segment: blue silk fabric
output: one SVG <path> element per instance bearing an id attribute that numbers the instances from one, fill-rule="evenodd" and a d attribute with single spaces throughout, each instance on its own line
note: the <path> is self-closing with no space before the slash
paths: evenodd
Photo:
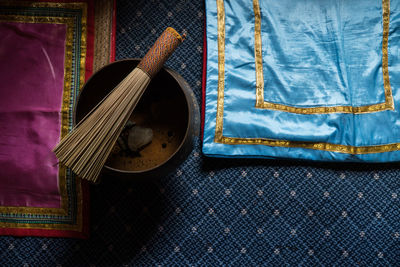
<path id="1" fill-rule="evenodd" d="M 400 0 L 279 0 L 206 0 L 207 65 L 203 151 L 207 156 L 224 157 L 254 157 L 306 159 L 327 161 L 384 162 L 400 160 L 400 94 L 399 90 L 400 76 Z"/>

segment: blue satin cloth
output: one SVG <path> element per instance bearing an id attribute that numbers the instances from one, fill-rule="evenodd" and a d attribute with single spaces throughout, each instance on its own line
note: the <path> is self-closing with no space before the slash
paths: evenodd
<path id="1" fill-rule="evenodd" d="M 386 162 L 400 161 L 400 93 L 398 89 L 400 84 L 400 0 L 279 0 L 206 0 L 206 19 L 207 53 L 205 111 L 203 150 L 205 155 L 217 157 L 253 157 L 306 159 L 324 161 Z M 257 8 L 254 2 L 258 3 L 261 42 L 262 46 L 261 54 L 263 86 L 262 105 L 257 102 L 257 63 L 256 19 Z M 221 44 L 222 28 L 225 34 L 223 50 Z M 390 20 L 385 38 L 385 20 Z M 222 126 L 222 133 L 218 133 L 218 125 Z M 218 113 L 222 118 L 218 124 Z M 221 25 L 222 11 L 224 16 Z M 221 63 L 224 68 L 221 73 Z"/>

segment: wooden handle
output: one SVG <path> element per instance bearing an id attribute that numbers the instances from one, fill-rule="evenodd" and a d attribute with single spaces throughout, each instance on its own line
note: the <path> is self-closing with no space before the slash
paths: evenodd
<path id="1" fill-rule="evenodd" d="M 177 31 L 170 27 L 168 27 L 159 37 L 151 48 L 143 58 L 137 67 L 146 72 L 152 79 L 162 67 L 165 62 L 179 45 L 183 42 L 184 39 Z"/>

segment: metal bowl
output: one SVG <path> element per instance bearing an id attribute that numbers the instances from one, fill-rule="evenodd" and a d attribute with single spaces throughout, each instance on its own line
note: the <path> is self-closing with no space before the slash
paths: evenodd
<path id="1" fill-rule="evenodd" d="M 185 160 L 192 150 L 194 140 L 199 134 L 199 108 L 193 92 L 186 81 L 176 72 L 171 69 L 164 67 L 152 80 L 130 118 L 136 125 L 151 128 L 153 132 L 153 140 L 136 155 L 127 155 L 116 146 L 107 161 L 103 169 L 104 174 L 127 178 L 154 177 L 163 176 L 175 169 Z M 139 59 L 126 59 L 109 64 L 97 71 L 85 84 L 80 93 L 74 113 L 74 124 L 78 123 L 94 107 L 129 73 L 135 68 L 140 61 Z"/>

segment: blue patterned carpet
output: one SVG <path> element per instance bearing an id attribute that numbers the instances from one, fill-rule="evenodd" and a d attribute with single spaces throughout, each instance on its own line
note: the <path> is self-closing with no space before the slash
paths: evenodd
<path id="1" fill-rule="evenodd" d="M 91 206 L 91 236 L 90 240 L 0 237 L 0 266 L 245 266 L 400 266 L 400 168 L 396 165 L 358 165 L 286 162 L 261 160 L 242 160 L 208 159 L 201 155 L 200 142 L 196 147 L 186 162 L 170 175 L 153 182 L 126 183 L 107 177 L 102 184 L 92 187 Z M 158 35 L 169 25 L 187 33 L 187 39 L 167 63 L 187 80 L 201 103 L 202 40 L 204 5 L 202 1 L 177 0 L 165 1 L 148 0 L 134 1 L 118 1 L 117 52 L 118 59 L 142 56 Z"/>

